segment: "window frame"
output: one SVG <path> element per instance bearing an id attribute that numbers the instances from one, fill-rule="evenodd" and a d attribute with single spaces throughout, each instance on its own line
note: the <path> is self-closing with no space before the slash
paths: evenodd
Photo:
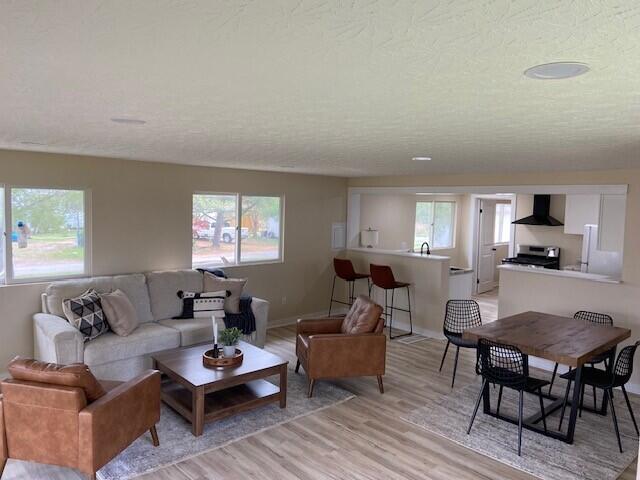
<path id="1" fill-rule="evenodd" d="M 500 203 L 496 203 L 496 209 L 494 221 L 494 245 L 509 245 L 511 241 L 511 234 L 512 236 L 511 227 L 511 223 L 513 203 L 509 202 L 502 202 Z M 498 205 L 509 205 L 509 213 L 507 221 L 509 226 L 509 239 L 506 241 L 496 241 L 499 240 L 495 238 L 496 224 L 498 221 Z M 504 222 L 505 218 L 504 214 L 500 216 L 500 226 L 499 231 L 501 232 L 504 226 Z"/>
<path id="2" fill-rule="evenodd" d="M 416 216 L 415 218 L 418 203 L 432 203 L 432 212 L 431 235 L 429 239 L 427 240 L 431 251 L 451 250 L 456 248 L 457 218 L 457 207 L 458 209 L 457 201 L 453 200 L 416 200 L 416 205 L 414 208 L 414 223 L 413 242 L 414 250 L 416 247 Z M 451 245 L 445 247 L 439 246 L 437 247 L 433 246 L 433 242 L 436 222 L 435 221 L 435 211 L 437 203 L 445 203 L 453 205 L 451 217 L 452 230 L 451 241 Z"/>
<path id="3" fill-rule="evenodd" d="M 279 194 L 248 193 L 228 192 L 193 191 L 191 197 L 191 225 L 193 225 L 193 199 L 195 195 L 224 196 L 234 196 L 236 200 L 236 206 L 235 213 L 237 220 L 235 241 L 234 244 L 234 263 L 226 265 L 222 263 L 217 264 L 205 263 L 194 264 L 192 248 L 191 259 L 192 268 L 230 268 L 255 265 L 275 264 L 284 263 L 284 234 L 285 212 L 285 194 Z M 241 231 L 242 225 L 242 203 L 244 197 L 271 197 L 280 199 L 279 217 L 278 258 L 259 261 L 241 261 L 242 243 Z"/>
<path id="4" fill-rule="evenodd" d="M 40 283 L 53 281 L 88 277 L 92 275 L 92 227 L 91 204 L 91 190 L 83 187 L 68 186 L 64 187 L 53 186 L 6 184 L 0 184 L 4 191 L 4 223 L 2 232 L 4 245 L 4 279 L 2 285 L 14 285 Z M 83 195 L 84 233 L 84 244 L 83 267 L 82 273 L 45 275 L 36 277 L 15 278 L 13 266 L 13 244 L 11 240 L 12 224 L 12 192 L 15 189 L 53 190 L 68 191 L 80 191 Z"/>

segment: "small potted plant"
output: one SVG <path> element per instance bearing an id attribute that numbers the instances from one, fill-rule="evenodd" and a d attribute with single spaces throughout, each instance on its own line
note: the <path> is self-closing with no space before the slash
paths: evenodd
<path id="1" fill-rule="evenodd" d="M 236 345 L 242 333 L 237 327 L 233 327 L 231 328 L 227 328 L 223 330 L 220 335 L 220 340 L 223 346 L 223 353 L 224 357 L 232 357 L 235 355 Z"/>

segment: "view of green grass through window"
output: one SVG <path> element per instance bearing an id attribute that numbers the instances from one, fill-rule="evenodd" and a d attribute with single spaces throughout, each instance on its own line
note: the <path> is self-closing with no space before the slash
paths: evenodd
<path id="1" fill-rule="evenodd" d="M 56 277 L 85 274 L 85 226 L 84 191 L 29 188 L 12 188 L 10 192 L 11 208 L 11 261 L 14 279 L 21 279 Z"/>
<path id="2" fill-rule="evenodd" d="M 281 207 L 281 198 L 276 196 L 241 196 L 233 194 L 193 194 L 192 228 L 192 262 L 194 267 L 234 265 L 240 262 L 245 263 L 277 260 L 281 258 L 280 237 Z M 240 226 L 237 220 L 239 215 L 241 219 Z M 240 259 L 236 256 L 239 249 Z"/>
<path id="3" fill-rule="evenodd" d="M 439 201 L 420 201 L 416 203 L 416 214 L 414 236 L 414 248 L 419 249 L 424 241 L 428 242 L 431 248 L 453 248 L 453 240 L 455 216 L 455 202 Z"/>

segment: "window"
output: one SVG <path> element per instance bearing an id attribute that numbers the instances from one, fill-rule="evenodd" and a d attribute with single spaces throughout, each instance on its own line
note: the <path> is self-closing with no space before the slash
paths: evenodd
<path id="1" fill-rule="evenodd" d="M 281 214 L 280 197 L 260 196 L 242 196 L 242 221 L 240 258 L 242 262 L 251 262 L 272 261 L 280 259 L 280 218 Z"/>
<path id="2" fill-rule="evenodd" d="M 420 248 L 424 241 L 428 242 L 431 248 L 453 248 L 454 244 L 455 216 L 455 210 L 456 206 L 455 202 L 441 201 L 430 201 L 426 202 L 420 201 L 416 203 L 416 214 L 414 236 L 414 248 Z"/>
<path id="3" fill-rule="evenodd" d="M 220 266 L 281 260 L 282 244 L 282 198 L 278 196 L 245 196 L 237 194 L 193 194 L 192 231 L 193 242 L 192 253 L 192 266 Z"/>
<path id="4" fill-rule="evenodd" d="M 509 243 L 510 239 L 511 225 L 511 203 L 496 203 L 496 210 L 494 226 L 494 243 Z"/>
<path id="5" fill-rule="evenodd" d="M 4 280 L 8 283 L 83 275 L 88 273 L 86 258 L 85 237 L 85 192 L 81 190 L 71 190 L 32 188 L 6 188 L 3 196 L 4 202 L 1 216 L 4 216 L 3 272 Z"/>

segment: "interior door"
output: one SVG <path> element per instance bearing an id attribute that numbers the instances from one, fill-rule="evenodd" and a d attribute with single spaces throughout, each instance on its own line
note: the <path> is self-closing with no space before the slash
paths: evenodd
<path id="1" fill-rule="evenodd" d="M 496 287 L 495 276 L 496 267 L 495 258 L 496 252 L 494 232 L 496 208 L 496 200 L 480 199 L 479 231 L 478 240 L 479 240 L 477 274 L 477 293 L 482 293 L 491 290 Z"/>

